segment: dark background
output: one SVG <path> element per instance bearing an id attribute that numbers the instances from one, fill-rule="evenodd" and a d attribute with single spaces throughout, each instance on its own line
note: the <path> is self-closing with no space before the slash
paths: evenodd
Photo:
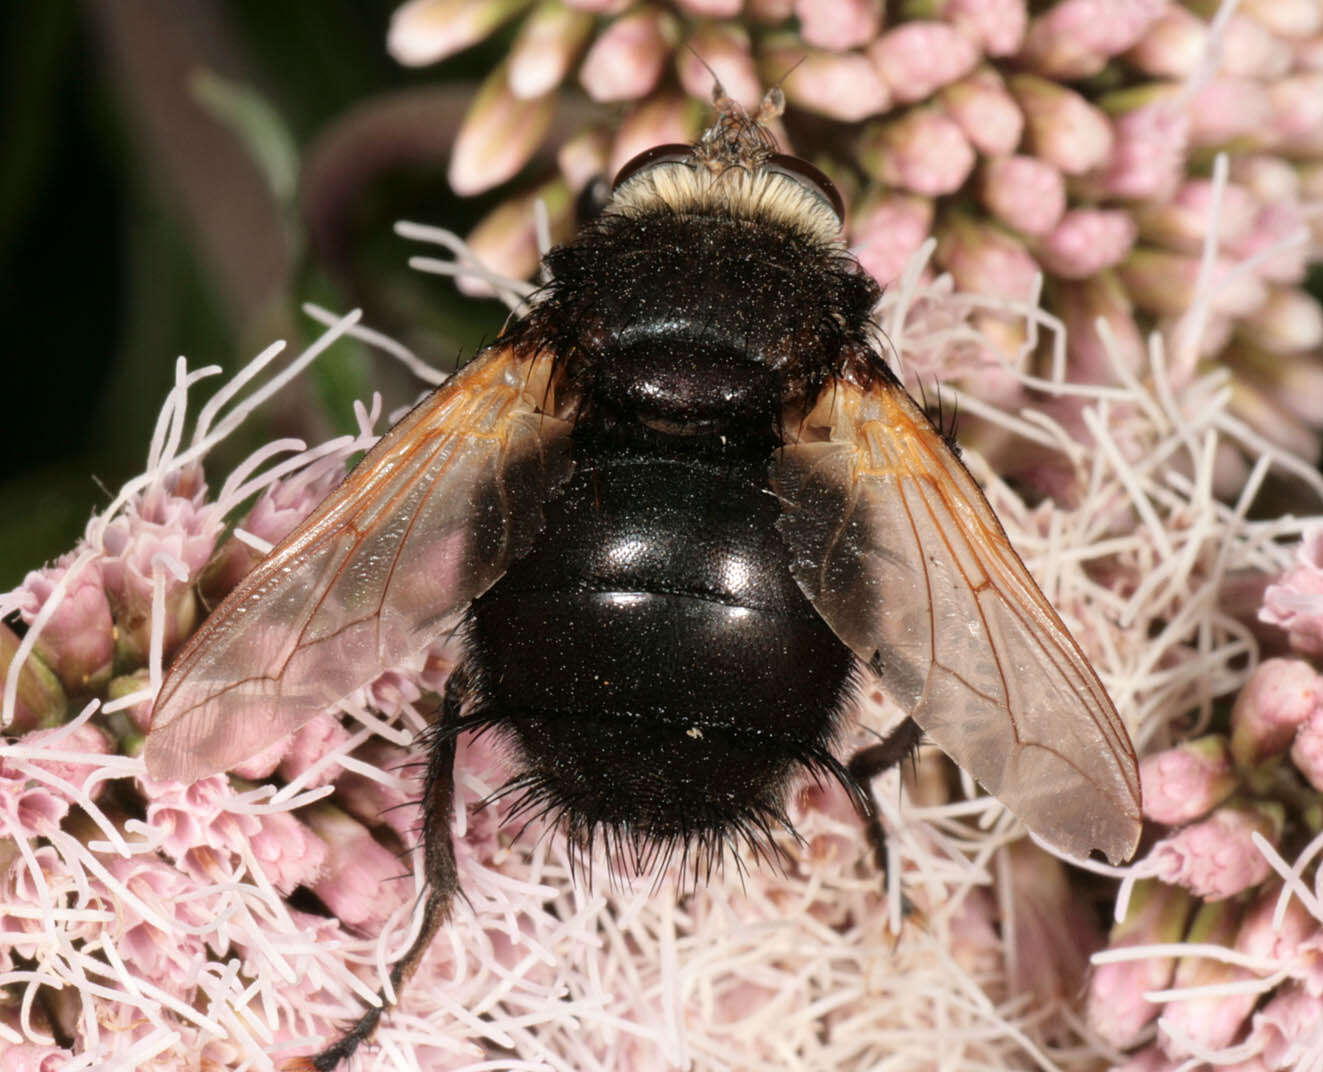
<path id="1" fill-rule="evenodd" d="M 450 368 L 501 329 L 505 308 L 460 297 L 448 280 L 411 271 L 405 261 L 419 248 L 393 234 L 394 221 L 407 219 L 447 226 L 462 234 L 503 198 L 553 167 L 547 149 L 507 186 L 472 200 L 453 196 L 445 177 L 447 156 L 474 89 L 508 51 L 518 21 L 440 65 L 403 69 L 386 52 L 387 28 L 396 0 L 17 0 L 0 6 L 0 321 L 3 329 L 5 448 L 0 454 L 0 592 L 75 544 L 89 516 L 145 466 L 148 442 L 181 354 L 192 368 L 213 364 L 234 372 L 274 340 L 286 338 L 291 357 L 322 330 L 299 309 L 309 299 L 340 312 L 362 306 L 366 322 L 400 339 L 428 362 Z M 319 361 L 210 456 L 206 466 L 213 485 L 253 448 L 282 435 L 312 442 L 352 427 L 352 403 L 380 389 L 389 411 L 418 396 L 421 385 L 396 364 L 347 341 Z M 613 123 L 612 111 L 592 108 L 567 88 L 547 146 L 591 117 Z M 219 375 L 191 395 L 192 414 L 225 378 Z M 1314 266 L 1312 292 L 1323 293 L 1323 266 Z M 1298 492 L 1282 506 L 1298 511 Z"/>
<path id="2" fill-rule="evenodd" d="M 404 262 L 415 247 L 392 234 L 392 222 L 405 218 L 466 230 L 501 197 L 458 200 L 445 182 L 446 156 L 472 89 L 508 46 L 508 32 L 439 66 L 405 71 L 385 52 L 386 31 L 395 0 L 318 0 L 314 4 L 247 0 L 44 0 L 4 5 L 0 18 L 0 316 L 5 340 L 6 447 L 0 459 L 0 592 L 19 582 L 26 571 L 71 548 L 89 518 L 126 479 L 142 471 L 155 418 L 183 354 L 192 369 L 212 363 L 234 371 L 276 338 L 286 338 L 290 355 L 321 331 L 298 307 L 308 299 L 342 311 L 363 305 L 368 322 L 403 340 L 428 361 L 451 366 L 500 329 L 503 308 L 460 298 L 447 280 L 411 272 Z M 392 363 L 347 343 L 284 392 L 207 462 L 213 483 L 252 448 L 281 434 L 314 441 L 351 426 L 352 401 L 382 389 L 389 409 L 415 396 L 422 386 Z M 253 130 L 266 133 L 298 186 L 273 181 L 253 150 Z M 252 112 L 237 124 L 198 87 L 210 75 L 226 100 Z M 193 414 L 221 376 L 188 407 Z"/>

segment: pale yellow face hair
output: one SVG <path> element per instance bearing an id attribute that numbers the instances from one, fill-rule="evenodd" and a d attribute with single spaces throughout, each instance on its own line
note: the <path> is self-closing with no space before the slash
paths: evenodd
<path id="1" fill-rule="evenodd" d="M 796 230 L 825 245 L 841 245 L 841 222 L 830 202 L 791 176 L 765 165 L 780 151 L 769 124 L 783 113 L 786 98 L 778 85 L 769 90 L 753 116 L 726 94 L 714 75 L 714 102 L 718 116 L 693 147 L 688 159 L 663 160 L 630 176 L 615 191 L 606 212 L 635 217 L 664 209 L 677 213 L 767 220 Z"/>
<path id="2" fill-rule="evenodd" d="M 825 245 L 842 245 L 841 225 L 831 205 L 821 196 L 789 176 L 754 165 L 733 164 L 718 170 L 695 163 L 667 161 L 648 167 L 628 178 L 614 193 L 605 213 L 636 217 L 664 208 L 681 215 L 706 215 L 767 220 L 803 232 L 808 237 Z"/>

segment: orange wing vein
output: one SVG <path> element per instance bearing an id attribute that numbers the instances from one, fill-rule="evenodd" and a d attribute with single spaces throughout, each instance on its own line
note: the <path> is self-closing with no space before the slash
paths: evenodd
<path id="1" fill-rule="evenodd" d="M 865 390 L 842 382 L 808 415 L 800 441 L 779 450 L 771 479 L 784 507 L 779 525 L 790 549 L 796 580 L 837 635 L 866 662 L 878 658 L 883 685 L 932 740 L 1049 844 L 1079 857 L 1097 848 L 1115 863 L 1132 855 L 1140 833 L 1140 791 L 1136 758 L 1126 729 L 1086 657 L 1016 553 L 981 490 L 912 399 L 894 382 Z"/>
<path id="2" fill-rule="evenodd" d="M 557 417 L 550 401 L 551 358 L 497 346 L 487 350 L 395 425 L 330 496 L 261 562 L 194 634 L 172 666 L 158 694 L 144 755 L 153 778 L 190 781 L 228 767 L 260 750 L 440 636 L 458 610 L 497 581 L 513 559 L 526 551 L 543 523 L 542 506 L 550 490 L 569 476 L 568 422 Z"/>

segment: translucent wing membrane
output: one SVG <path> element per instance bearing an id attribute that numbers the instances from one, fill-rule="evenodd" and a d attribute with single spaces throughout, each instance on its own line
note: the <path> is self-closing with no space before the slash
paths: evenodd
<path id="1" fill-rule="evenodd" d="M 1089 662 L 1018 556 L 979 487 L 901 386 L 889 383 L 865 390 L 843 382 L 810 413 L 799 441 L 778 451 L 771 478 L 784 507 L 779 525 L 789 547 L 797 581 L 836 634 L 864 660 L 874 661 L 890 694 L 937 744 L 1046 842 L 1079 857 L 1099 848 L 1113 863 L 1129 858 L 1140 833 L 1140 792 L 1136 759 L 1126 730 Z"/>
<path id="2" fill-rule="evenodd" d="M 454 613 L 496 581 L 514 558 L 525 552 L 542 524 L 542 505 L 549 491 L 569 475 L 568 423 L 554 416 L 550 384 L 551 358 L 523 356 L 508 347 L 489 349 L 389 431 L 341 486 L 269 555 L 213 613 L 183 649 L 159 691 L 144 757 L 153 778 L 189 781 L 228 767 L 275 741 L 348 693 L 435 640 Z"/>

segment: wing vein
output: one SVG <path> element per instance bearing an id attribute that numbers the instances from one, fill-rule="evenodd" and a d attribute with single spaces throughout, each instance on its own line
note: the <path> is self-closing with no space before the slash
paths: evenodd
<path id="1" fill-rule="evenodd" d="M 1115 862 L 1130 855 L 1140 834 L 1140 798 L 1137 762 L 1123 724 L 1084 654 L 1019 557 L 978 485 L 898 383 L 882 380 L 863 386 L 839 380 L 808 414 L 791 414 L 808 432 L 778 451 L 771 477 L 783 510 L 780 524 L 798 577 L 817 581 L 804 588 L 824 621 L 865 661 L 885 652 L 878 671 L 883 685 L 928 735 L 1046 841 L 1078 856 L 1100 847 Z"/>
<path id="2" fill-rule="evenodd" d="M 538 408 L 538 400 L 555 398 L 555 359 L 499 344 L 488 349 L 390 429 L 340 486 L 244 579 L 182 649 L 161 687 L 146 748 L 146 762 L 153 777 L 190 781 L 233 765 L 307 721 L 359 686 L 420 650 L 465 604 L 492 584 L 541 528 L 543 499 L 569 474 L 568 421 Z M 511 496 L 504 484 L 517 468 L 521 494 Z"/>

